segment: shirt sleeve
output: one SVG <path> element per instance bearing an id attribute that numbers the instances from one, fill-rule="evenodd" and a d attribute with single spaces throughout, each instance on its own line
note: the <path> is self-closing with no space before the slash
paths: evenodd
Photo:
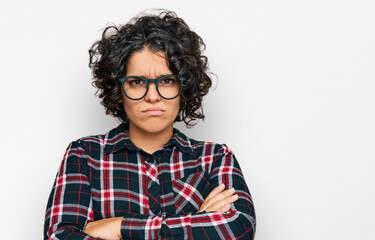
<path id="1" fill-rule="evenodd" d="M 44 239 L 82 239 L 89 240 L 96 239 L 82 232 L 88 220 L 92 220 L 93 214 L 91 204 L 92 204 L 90 188 L 90 182 L 88 176 L 86 154 L 84 150 L 78 142 L 72 142 L 67 149 L 57 175 L 48 200 L 46 211 L 44 229 Z"/>
<path id="2" fill-rule="evenodd" d="M 124 216 L 121 228 L 121 232 L 123 239 L 250 239 L 254 239 L 256 223 L 255 218 L 255 213 L 252 199 L 241 170 L 239 165 L 233 153 L 224 144 L 215 156 L 210 171 L 210 191 L 221 183 L 224 183 L 227 188 L 234 187 L 239 197 L 239 199 L 231 205 L 231 209 L 227 212 L 223 213 L 219 212 L 197 213 L 192 213 L 175 216 L 169 216 L 165 214 L 154 215 L 128 214 Z"/>

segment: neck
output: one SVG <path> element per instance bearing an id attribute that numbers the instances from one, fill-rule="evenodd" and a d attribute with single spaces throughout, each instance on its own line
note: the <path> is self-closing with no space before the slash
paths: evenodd
<path id="1" fill-rule="evenodd" d="M 128 135 L 132 142 L 139 148 L 140 148 L 146 152 L 151 154 L 156 151 L 160 149 L 169 141 L 173 134 L 173 125 L 172 125 L 166 129 L 159 132 L 147 132 L 134 126 L 133 124 L 129 123 Z"/>

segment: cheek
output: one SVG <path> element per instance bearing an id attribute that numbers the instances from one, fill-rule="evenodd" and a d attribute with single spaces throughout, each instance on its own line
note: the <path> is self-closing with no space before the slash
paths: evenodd
<path id="1" fill-rule="evenodd" d="M 125 112 L 128 117 L 133 115 L 134 110 L 135 106 L 134 106 L 135 104 L 128 99 L 124 98 L 122 99 L 123 107 Z"/>
<path id="2" fill-rule="evenodd" d="M 172 112 L 176 114 L 177 115 L 179 111 L 180 107 L 180 98 L 177 98 L 176 101 L 174 101 L 172 102 L 170 107 L 171 107 Z"/>

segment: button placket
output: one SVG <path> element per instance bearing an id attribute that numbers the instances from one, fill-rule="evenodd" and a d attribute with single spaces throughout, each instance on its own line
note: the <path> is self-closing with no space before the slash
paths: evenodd
<path id="1" fill-rule="evenodd" d="M 159 152 L 155 152 L 154 154 L 148 154 L 144 155 L 144 160 L 150 174 L 147 175 L 151 178 L 149 178 L 148 188 L 149 202 L 150 210 L 150 214 L 153 214 L 152 213 L 156 215 L 161 213 L 163 208 L 162 209 L 161 203 L 162 205 L 161 198 L 162 188 L 161 183 L 159 180 L 158 169 L 157 165 L 161 163 L 160 162 Z M 159 161 L 156 160 L 159 159 Z"/>
<path id="2" fill-rule="evenodd" d="M 146 159 L 147 162 L 153 163 L 154 161 L 153 157 L 151 156 L 147 156 Z"/>
<path id="3" fill-rule="evenodd" d="M 160 185 L 153 181 L 152 182 L 149 186 L 149 197 L 150 209 L 154 214 L 158 214 L 161 212 L 160 197 L 161 188 Z"/>

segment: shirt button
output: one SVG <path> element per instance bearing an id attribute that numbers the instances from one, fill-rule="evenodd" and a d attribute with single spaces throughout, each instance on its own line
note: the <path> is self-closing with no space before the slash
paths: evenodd
<path id="1" fill-rule="evenodd" d="M 153 207 L 152 206 L 151 211 L 155 214 L 159 214 L 161 210 L 161 207 L 157 204 L 155 203 Z"/>

